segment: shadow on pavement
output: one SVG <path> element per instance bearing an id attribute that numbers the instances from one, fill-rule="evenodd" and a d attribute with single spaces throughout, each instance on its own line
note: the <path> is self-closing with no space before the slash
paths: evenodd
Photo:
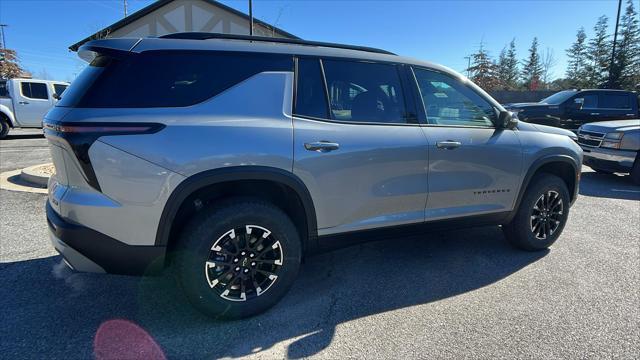
<path id="1" fill-rule="evenodd" d="M 640 186 L 634 185 L 630 177 L 626 175 L 610 174 L 601 174 L 594 172 L 582 172 L 580 186 L 580 195 L 596 197 L 604 197 L 616 199 L 635 200 L 640 200 Z"/>
<path id="2" fill-rule="evenodd" d="M 38 133 L 18 134 L 13 134 L 9 133 L 2 141 L 14 140 L 25 139 L 35 139 L 44 138 L 44 134 L 41 132 L 36 132 Z"/>
<path id="3" fill-rule="evenodd" d="M 191 308 L 170 277 L 142 278 L 109 275 L 73 273 L 65 267 L 58 256 L 19 262 L 0 264 L 0 283 L 4 294 L 0 299 L 3 323 L 0 332 L 2 357 L 11 358 L 41 358 L 45 353 L 48 358 L 92 358 L 95 333 L 107 320 L 124 319 L 144 329 L 168 357 L 206 358 L 237 357 L 262 351 L 286 340 L 293 341 L 287 348 L 287 356 L 295 358 L 314 355 L 331 344 L 337 324 L 388 311 L 429 303 L 475 290 L 500 280 L 545 256 L 547 252 L 530 253 L 517 251 L 507 245 L 499 227 L 479 228 L 364 244 L 312 257 L 307 260 L 296 283 L 288 295 L 275 307 L 264 314 L 245 320 L 225 322 L 208 319 Z"/>

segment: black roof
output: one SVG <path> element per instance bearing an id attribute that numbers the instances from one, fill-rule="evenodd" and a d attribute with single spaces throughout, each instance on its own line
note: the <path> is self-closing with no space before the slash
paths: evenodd
<path id="1" fill-rule="evenodd" d="M 175 0 L 159 0 L 144 8 L 103 29 L 84 39 L 70 46 L 69 49 L 76 52 L 80 46 L 89 41 L 99 39 L 102 35 L 111 33 L 133 22 L 166 5 Z M 246 19 L 250 21 L 250 17 L 246 14 L 233 8 L 214 0 L 200 0 L 223 9 L 224 10 Z M 298 37 L 285 31 L 260 20 L 254 17 L 254 23 L 268 28 L 272 28 L 279 35 L 294 39 L 301 39 Z"/>

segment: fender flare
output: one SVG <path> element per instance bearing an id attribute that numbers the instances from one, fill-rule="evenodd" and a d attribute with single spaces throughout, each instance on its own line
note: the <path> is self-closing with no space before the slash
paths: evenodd
<path id="1" fill-rule="evenodd" d="M 155 246 L 168 246 L 172 224 L 183 202 L 196 191 L 204 187 L 225 182 L 247 180 L 265 180 L 282 184 L 292 189 L 298 196 L 305 210 L 307 229 L 308 234 L 304 246 L 309 252 L 317 247 L 317 220 L 314 205 L 310 194 L 305 184 L 292 172 L 277 168 L 264 166 L 236 166 L 209 170 L 190 176 L 179 184 L 169 197 L 165 205 L 159 221 L 155 242 Z"/>
<path id="2" fill-rule="evenodd" d="M 9 125 L 13 128 L 14 128 L 18 125 L 15 120 L 13 113 L 9 107 L 5 105 L 0 105 L 0 113 L 1 113 L 6 116 L 9 120 Z"/>
<path id="3" fill-rule="evenodd" d="M 576 200 L 579 188 L 579 183 L 581 164 L 578 164 L 574 158 L 568 155 L 560 154 L 556 154 L 552 155 L 543 156 L 537 159 L 532 163 L 523 179 L 515 204 L 514 209 L 507 220 L 510 222 L 517 212 L 520 206 L 522 200 L 531 180 L 538 170 L 543 166 L 550 163 L 559 162 L 566 163 L 572 166 L 575 175 L 575 184 L 573 194 L 569 194 L 572 198 L 571 204 Z"/>

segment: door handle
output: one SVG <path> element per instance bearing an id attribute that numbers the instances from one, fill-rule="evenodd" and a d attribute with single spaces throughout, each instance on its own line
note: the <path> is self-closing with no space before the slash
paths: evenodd
<path id="1" fill-rule="evenodd" d="M 590 113 L 590 115 L 595 116 L 596 115 L 600 115 L 600 113 Z"/>
<path id="2" fill-rule="evenodd" d="M 436 143 L 437 148 L 440 149 L 451 149 L 449 150 L 455 149 L 461 146 L 462 145 L 461 142 L 449 140 L 445 141 L 441 141 Z"/>
<path id="3" fill-rule="evenodd" d="M 19 104 L 26 105 L 30 103 L 26 101 L 20 101 Z"/>
<path id="4" fill-rule="evenodd" d="M 339 149 L 339 145 L 340 144 L 331 142 L 325 141 L 316 141 L 318 142 L 306 143 L 304 145 L 305 149 L 310 151 L 323 152 L 327 152 Z"/>

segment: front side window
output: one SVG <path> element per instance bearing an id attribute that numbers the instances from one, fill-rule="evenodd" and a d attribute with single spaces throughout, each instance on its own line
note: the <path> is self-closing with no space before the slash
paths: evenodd
<path id="1" fill-rule="evenodd" d="M 326 93 L 324 87 L 319 59 L 299 58 L 297 70 L 297 84 L 296 95 L 295 114 L 298 115 L 320 118 L 328 118 L 328 113 L 326 97 Z"/>
<path id="2" fill-rule="evenodd" d="M 21 91 L 23 96 L 28 98 L 35 99 L 41 99 L 48 100 L 48 95 L 46 83 L 25 82 L 21 82 Z"/>
<path id="3" fill-rule="evenodd" d="M 9 95 L 8 93 L 7 82 L 6 80 L 0 80 L 0 97 L 8 97 Z"/>
<path id="4" fill-rule="evenodd" d="M 414 71 L 429 124 L 455 126 L 470 126 L 493 127 L 496 120 L 496 112 L 493 106 L 474 91 L 456 79 L 436 71 L 417 68 Z"/>
<path id="5" fill-rule="evenodd" d="M 582 108 L 585 109 L 595 109 L 599 108 L 598 100 L 598 96 L 594 94 L 588 94 L 584 96 L 583 97 L 583 103 Z"/>
<path id="6" fill-rule="evenodd" d="M 599 107 L 609 109 L 631 109 L 630 97 L 626 94 L 602 94 L 600 97 L 600 102 Z"/>
<path id="7" fill-rule="evenodd" d="M 323 60 L 324 69 L 329 97 L 332 119 L 343 121 L 389 123 L 407 123 L 406 113 L 403 93 L 397 66 L 390 64 L 372 63 L 335 60 Z"/>

